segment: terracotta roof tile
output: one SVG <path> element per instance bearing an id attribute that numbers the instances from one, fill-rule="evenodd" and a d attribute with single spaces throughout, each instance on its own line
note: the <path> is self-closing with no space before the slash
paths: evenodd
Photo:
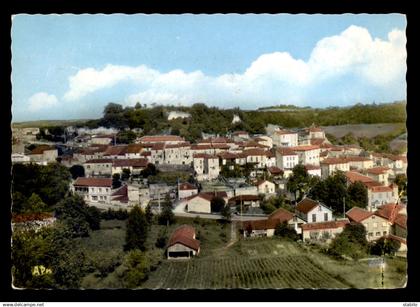
<path id="1" fill-rule="evenodd" d="M 179 136 L 173 135 L 154 135 L 152 136 L 144 136 L 139 139 L 141 143 L 142 142 L 146 142 L 150 143 L 151 142 L 157 143 L 158 142 L 166 142 L 175 141 L 184 142 L 185 140 L 185 139 Z"/>
<path id="2" fill-rule="evenodd" d="M 72 184 L 75 186 L 84 186 L 103 187 L 111 187 L 112 185 L 112 179 L 110 178 L 92 178 L 78 177 L 74 183 Z"/>
<path id="3" fill-rule="evenodd" d="M 297 210 L 305 214 L 306 214 L 321 203 L 318 202 L 308 198 L 305 198 L 299 202 L 296 207 Z"/>
<path id="4" fill-rule="evenodd" d="M 285 172 L 281 169 L 277 167 L 273 166 L 272 167 L 268 167 L 268 171 L 272 174 L 277 175 L 275 174 L 281 175 Z"/>
<path id="5" fill-rule="evenodd" d="M 374 213 L 363 209 L 358 207 L 353 207 L 353 208 L 349 210 L 346 214 L 347 217 L 352 221 L 359 223 L 367 218 L 368 218 L 374 214 Z"/>
<path id="6" fill-rule="evenodd" d="M 366 172 L 370 174 L 374 174 L 376 175 L 380 174 L 384 174 L 388 172 L 391 169 L 387 167 L 375 167 L 373 168 L 367 169 Z"/>
<path id="7" fill-rule="evenodd" d="M 280 147 L 276 150 L 280 155 L 284 156 L 299 155 L 289 147 Z"/>
<path id="8" fill-rule="evenodd" d="M 282 222 L 286 221 L 290 221 L 294 216 L 294 214 L 283 208 L 279 208 L 271 213 L 268 218 L 269 219 L 279 220 Z"/>
<path id="9" fill-rule="evenodd" d="M 147 159 L 143 158 L 138 158 L 140 159 L 117 159 L 113 160 L 113 167 L 138 167 L 143 168 L 141 167 L 146 167 L 148 163 L 149 163 Z"/>
<path id="10" fill-rule="evenodd" d="M 313 223 L 303 224 L 301 227 L 303 231 L 308 230 L 314 230 L 329 229 L 344 228 L 350 222 L 347 220 L 340 220 L 338 221 L 331 221 L 325 222 Z"/>
<path id="11" fill-rule="evenodd" d="M 321 147 L 317 145 L 302 145 L 304 146 L 300 146 L 290 147 L 291 150 L 296 151 L 306 151 L 318 149 Z"/>
<path id="12" fill-rule="evenodd" d="M 57 149 L 53 146 L 47 145 L 40 145 L 38 146 L 31 151 L 30 155 L 41 154 L 43 154 L 44 151 L 52 150 L 56 150 Z"/>
<path id="13" fill-rule="evenodd" d="M 85 162 L 84 164 L 91 164 L 108 163 L 112 163 L 113 161 L 112 159 L 104 158 L 101 158 L 97 159 L 92 159 Z"/>
<path id="14" fill-rule="evenodd" d="M 367 176 L 365 176 L 357 172 L 351 171 L 347 171 L 349 172 L 345 172 L 345 175 L 350 182 L 353 183 L 357 181 L 360 181 L 364 183 L 368 182 L 372 182 L 375 181 L 371 178 Z"/>
<path id="15" fill-rule="evenodd" d="M 168 247 L 169 247 L 178 243 L 186 246 L 197 251 L 199 250 L 200 246 L 200 241 L 196 240 L 195 237 L 195 229 L 191 226 L 187 225 L 183 225 L 174 230 L 169 240 Z"/>
<path id="16" fill-rule="evenodd" d="M 188 183 L 182 183 L 179 185 L 179 189 L 182 190 L 193 190 L 197 189 L 197 187 L 187 182 Z"/>

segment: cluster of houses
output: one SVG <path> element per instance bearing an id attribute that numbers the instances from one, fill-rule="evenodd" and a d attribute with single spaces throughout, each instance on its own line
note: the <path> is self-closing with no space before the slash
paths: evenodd
<path id="1" fill-rule="evenodd" d="M 346 218 L 333 218 L 332 210 L 320 202 L 305 197 L 295 208 L 295 212 L 290 212 L 283 208 L 280 208 L 275 211 L 264 220 L 258 220 L 246 221 L 242 223 L 241 227 L 244 237 L 269 237 L 273 236 L 276 228 L 280 223 L 286 223 L 292 228 L 296 230 L 297 234 L 301 235 L 303 241 L 329 243 L 337 234 L 341 233 L 346 225 L 352 222 L 362 224 L 366 230 L 366 239 L 370 242 L 383 237 L 393 240 L 399 241 L 401 244 L 400 251 L 407 251 L 406 241 L 407 231 L 407 215 L 406 206 L 396 203 L 390 203 L 379 206 L 375 211 L 370 211 L 355 207 L 346 212 Z"/>
<path id="2" fill-rule="evenodd" d="M 405 155 L 393 155 L 364 152 L 358 145 L 335 146 L 331 144 L 320 127 L 313 126 L 298 130 L 287 130 L 271 125 L 267 129 L 267 135 L 251 135 L 245 131 L 238 131 L 222 136 L 212 136 L 204 138 L 192 144 L 179 135 L 148 135 L 136 138 L 134 144 L 115 145 L 116 133 L 89 134 L 80 137 L 69 145 L 72 154 L 60 153 L 55 144 L 41 144 L 31 150 L 13 149 L 12 163 L 31 163 L 46 164 L 57 161 L 67 166 L 83 165 L 85 176 L 72 181 L 71 190 L 83 197 L 88 204 L 104 208 L 130 208 L 139 203 L 144 209 L 150 202 L 159 201 L 170 194 L 184 212 L 203 214 L 212 213 L 211 202 L 216 197 L 220 197 L 233 209 L 239 206 L 243 209 L 259 208 L 261 200 L 275 195 L 284 189 L 284 184 L 296 165 L 303 164 L 310 175 L 326 178 L 338 170 L 343 171 L 349 184 L 359 181 L 366 186 L 368 193 L 368 209 L 352 208 L 343 219 L 333 219 L 331 209 L 320 203 L 306 198 L 297 204 L 295 213 L 279 209 L 265 219 L 244 222 L 242 229 L 245 236 L 272 236 L 278 222 L 288 222 L 304 240 L 329 240 L 343 229 L 348 222 L 364 223 L 369 241 L 385 236 L 399 240 L 405 244 L 406 214 L 402 205 L 394 206 L 398 201 L 398 187 L 392 182 L 396 175 L 406 173 L 407 159 Z M 151 184 L 146 181 L 128 181 L 118 188 L 113 188 L 112 175 L 127 172 L 132 176 L 137 176 L 151 163 L 158 168 L 190 170 L 197 182 L 214 182 L 227 179 L 220 175 L 224 168 L 233 170 L 239 166 L 251 166 L 250 181 L 239 183 L 225 182 L 222 189 L 202 189 L 196 184 L 182 182 L 172 186 L 162 183 Z M 186 226 L 178 231 L 171 239 L 172 248 L 168 250 L 168 257 L 176 257 L 179 246 L 188 241 L 188 249 L 188 257 L 199 253 L 199 244 L 192 229 Z M 31 129 L 14 134 L 16 138 L 32 142 L 38 130 Z"/>

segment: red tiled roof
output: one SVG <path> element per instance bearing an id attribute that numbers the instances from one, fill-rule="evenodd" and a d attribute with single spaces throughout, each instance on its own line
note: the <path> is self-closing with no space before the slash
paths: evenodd
<path id="1" fill-rule="evenodd" d="M 352 162 L 370 161 L 372 160 L 367 157 L 355 156 L 348 156 L 346 157 L 347 161 Z"/>
<path id="2" fill-rule="evenodd" d="M 91 138 L 108 138 L 112 139 L 114 136 L 115 135 L 95 135 Z"/>
<path id="3" fill-rule="evenodd" d="M 324 164 L 330 165 L 337 164 L 341 164 L 348 163 L 348 161 L 344 158 L 327 158 L 322 161 L 319 163 Z"/>
<path id="4" fill-rule="evenodd" d="M 374 214 L 374 213 L 363 209 L 358 207 L 353 207 L 353 208 L 349 210 L 346 214 L 347 217 L 352 221 L 359 223 L 367 218 L 368 218 Z"/>
<path id="5" fill-rule="evenodd" d="M 345 175 L 350 182 L 353 183 L 357 181 L 360 181 L 364 183 L 369 182 L 373 182 L 375 181 L 371 178 L 367 176 L 365 176 L 357 172 L 352 171 L 349 171 L 345 172 Z"/>
<path id="6" fill-rule="evenodd" d="M 319 170 L 320 168 L 320 166 L 310 165 L 311 164 L 308 164 L 304 165 L 304 166 L 307 171 L 312 170 Z"/>
<path id="7" fill-rule="evenodd" d="M 85 148 L 82 148 L 77 150 L 77 153 L 84 155 L 90 155 L 101 152 L 105 152 L 108 147 L 107 145 L 97 145 L 89 147 Z"/>
<path id="8" fill-rule="evenodd" d="M 260 198 L 256 195 L 237 195 L 239 196 L 235 196 L 229 199 L 229 202 L 244 201 L 258 201 L 259 199 Z"/>
<path id="9" fill-rule="evenodd" d="M 168 247 L 169 247 L 178 243 L 186 246 L 197 251 L 199 250 L 200 246 L 200 241 L 196 240 L 195 237 L 195 229 L 191 226 L 187 225 L 183 225 L 174 230 L 169 240 Z"/>
<path id="10" fill-rule="evenodd" d="M 148 163 L 149 163 L 147 159 L 143 158 L 138 158 L 140 159 L 117 159 L 113 161 L 113 167 L 146 167 Z"/>
<path id="11" fill-rule="evenodd" d="M 291 149 L 289 148 L 291 147 L 279 147 L 278 149 L 277 147 L 277 152 L 280 154 L 284 156 L 297 155 L 297 153 Z"/>
<path id="12" fill-rule="evenodd" d="M 321 138 L 314 138 L 310 139 L 310 141 L 311 145 L 315 145 L 319 146 L 323 144 L 325 141 L 325 139 Z"/>
<path id="13" fill-rule="evenodd" d="M 269 219 L 279 220 L 282 222 L 286 221 L 290 221 L 294 216 L 294 214 L 283 208 L 279 208 L 271 213 L 268 218 Z"/>
<path id="14" fill-rule="evenodd" d="M 373 192 L 391 192 L 394 190 L 391 187 L 387 186 L 372 186 L 367 188 Z"/>
<path id="15" fill-rule="evenodd" d="M 222 152 L 218 154 L 219 157 L 223 159 L 234 159 L 238 158 L 238 154 L 237 153 L 227 152 Z"/>
<path id="16" fill-rule="evenodd" d="M 375 215 L 377 215 L 389 220 L 392 224 L 394 222 L 391 220 L 398 216 L 398 212 L 399 212 L 406 207 L 405 206 L 400 204 L 396 205 L 391 203 L 392 204 L 386 204 L 381 206 L 375 211 Z"/>
<path id="17" fill-rule="evenodd" d="M 143 150 L 143 146 L 140 144 L 129 144 L 127 147 L 127 148 L 126 152 L 129 153 L 139 153 Z"/>
<path id="18" fill-rule="evenodd" d="M 368 189 L 372 189 L 373 188 L 382 186 L 382 184 L 376 181 L 371 181 L 373 182 L 363 182 L 363 183 Z"/>
<path id="19" fill-rule="evenodd" d="M 182 137 L 174 135 L 155 135 L 151 136 L 144 136 L 140 138 L 140 142 L 160 142 L 179 141 L 181 142 L 186 141 Z"/>
<path id="20" fill-rule="evenodd" d="M 127 149 L 127 145 L 118 145 L 116 146 L 109 146 L 105 152 L 104 151 L 104 156 L 124 155 L 125 155 Z"/>
<path id="21" fill-rule="evenodd" d="M 306 151 L 318 149 L 321 147 L 317 145 L 302 145 L 304 146 L 300 146 L 290 147 L 291 150 L 296 151 Z"/>
<path id="22" fill-rule="evenodd" d="M 341 220 L 337 221 L 331 221 L 325 222 L 313 223 L 303 224 L 301 227 L 303 231 L 308 230 L 312 230 L 331 229 L 342 228 L 346 226 L 350 222 L 347 220 Z"/>
<path id="23" fill-rule="evenodd" d="M 320 157 L 327 157 L 328 155 L 328 151 L 323 151 L 320 153 Z"/>
<path id="24" fill-rule="evenodd" d="M 374 174 L 378 175 L 379 174 L 383 174 L 388 173 L 386 172 L 390 170 L 390 168 L 386 167 L 376 167 L 368 169 L 365 171 L 370 174 Z"/>
<path id="25" fill-rule="evenodd" d="M 149 151 L 145 151 L 147 152 L 143 152 L 142 151 L 141 156 L 151 156 L 151 152 Z"/>
<path id="26" fill-rule="evenodd" d="M 151 146 L 151 150 L 157 151 L 158 150 L 163 150 L 165 147 L 165 143 L 156 143 Z"/>
<path id="27" fill-rule="evenodd" d="M 278 174 L 282 175 L 284 172 L 283 170 L 277 167 L 273 166 L 272 167 L 268 167 L 268 171 L 272 174 Z"/>
<path id="28" fill-rule="evenodd" d="M 129 199 L 127 195 L 122 195 L 117 197 L 116 197 L 112 200 L 117 201 L 119 201 L 123 203 L 128 203 Z"/>
<path id="29" fill-rule="evenodd" d="M 243 224 L 243 229 L 246 230 L 249 226 L 250 225 L 253 230 L 260 230 L 275 229 L 282 221 L 278 219 L 265 219 L 263 220 L 254 220 L 244 221 Z"/>
<path id="30" fill-rule="evenodd" d="M 100 158 L 98 159 L 92 159 L 85 162 L 85 164 L 90 163 L 88 164 L 104 163 L 112 163 L 113 160 L 111 159 L 104 158 Z"/>
<path id="31" fill-rule="evenodd" d="M 191 150 L 206 150 L 213 149 L 213 148 L 210 144 L 208 145 L 200 145 L 194 144 L 192 145 L 191 146 Z"/>
<path id="32" fill-rule="evenodd" d="M 319 205 L 319 202 L 313 200 L 308 198 L 305 198 L 299 202 L 296 207 L 297 210 L 305 214 L 306 214 L 314 208 Z"/>
<path id="33" fill-rule="evenodd" d="M 165 149 L 168 148 L 176 148 L 189 147 L 192 145 L 188 142 L 182 142 L 184 143 L 172 144 L 166 144 Z"/>
<path id="34" fill-rule="evenodd" d="M 72 184 L 75 186 L 84 186 L 103 187 L 111 187 L 112 185 L 112 179 L 110 178 L 92 178 L 78 177 L 74 183 Z"/>
<path id="35" fill-rule="evenodd" d="M 56 150 L 57 149 L 53 146 L 47 145 L 40 145 L 38 146 L 31 151 L 30 155 L 41 154 L 43 154 L 44 151 L 52 150 Z"/>
<path id="36" fill-rule="evenodd" d="M 198 188 L 193 185 L 187 182 L 188 183 L 183 183 L 179 185 L 179 189 L 182 190 L 194 190 Z"/>
<path id="37" fill-rule="evenodd" d="M 193 154 L 193 158 L 197 158 L 210 159 L 217 159 L 217 156 L 203 153 L 195 153 L 197 154 Z"/>
<path id="38" fill-rule="evenodd" d="M 397 214 L 396 218 L 394 219 L 394 223 L 399 226 L 405 229 L 407 229 L 407 216 L 403 214 Z"/>
<path id="39" fill-rule="evenodd" d="M 110 195 L 112 196 L 126 196 L 128 192 L 128 188 L 127 185 L 125 185 L 121 187 L 117 190 Z"/>
<path id="40" fill-rule="evenodd" d="M 254 148 L 252 149 L 248 149 L 243 151 L 242 154 L 246 156 L 267 156 L 269 152 L 269 151 L 262 149 Z"/>

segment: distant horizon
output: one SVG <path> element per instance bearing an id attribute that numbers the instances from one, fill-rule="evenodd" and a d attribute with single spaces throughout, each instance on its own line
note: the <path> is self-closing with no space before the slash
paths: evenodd
<path id="1" fill-rule="evenodd" d="M 199 101 L 211 106 L 250 109 L 278 104 L 319 107 L 351 105 L 356 101 L 366 104 L 375 101 L 406 100 L 406 16 L 402 14 L 345 14 L 339 15 L 317 14 L 244 14 L 210 15 L 198 14 L 166 15 L 152 14 L 70 15 L 38 15 L 19 14 L 12 17 L 12 113 L 15 121 L 61 118 L 94 118 L 100 116 L 108 101 L 118 101 L 125 106 L 133 106 L 137 102 L 144 104 L 171 104 L 187 106 Z"/>
<path id="2" fill-rule="evenodd" d="M 381 105 L 399 103 L 406 103 L 406 100 L 397 100 L 390 102 L 379 102 L 365 103 L 359 102 L 348 105 L 342 106 L 332 106 L 320 107 L 302 106 L 298 106 L 292 105 L 299 108 L 323 109 L 334 108 L 349 108 L 355 106 L 359 104 L 368 105 L 374 105 L 372 104 Z M 85 121 L 92 120 L 96 120 L 101 118 L 101 116 L 94 118 L 67 118 L 59 119 L 61 118 L 47 119 L 26 120 L 22 121 L 13 121 L 13 117 L 11 123 L 11 124 L 28 123 L 32 122 L 47 121 L 76 121 L 80 120 Z M 219 109 L 230 110 L 238 108 L 242 111 L 258 111 L 258 109 L 242 109 L 237 106 L 233 107 L 225 108 L 218 107 Z M 184 106 L 168 105 L 156 104 L 156 106 L 182 108 L 186 107 L 188 108 L 192 106 Z M 278 105 L 266 106 L 262 108 L 278 107 L 287 105 L 285 104 L 280 104 Z M 150 105 L 147 105 L 147 108 L 154 108 Z M 112 103 L 121 104 L 116 102 Z M 209 107 L 213 107 L 210 104 Z M 200 101 L 196 103 L 201 103 Z"/>

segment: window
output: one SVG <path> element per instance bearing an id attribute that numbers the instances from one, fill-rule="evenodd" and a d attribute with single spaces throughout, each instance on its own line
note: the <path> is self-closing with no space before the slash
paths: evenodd
<path id="1" fill-rule="evenodd" d="M 328 221 L 328 213 L 324 213 L 324 221 Z"/>
<path id="2" fill-rule="evenodd" d="M 384 236 L 387 235 L 387 231 L 383 231 L 383 234 Z"/>
<path id="3" fill-rule="evenodd" d="M 98 188 L 100 193 L 101 191 L 102 193 L 102 188 Z"/>
<path id="4" fill-rule="evenodd" d="M 92 196 L 92 200 L 96 201 L 98 198 L 97 196 Z"/>
<path id="5" fill-rule="evenodd" d="M 312 214 L 312 222 L 316 222 L 316 214 Z"/>
<path id="6" fill-rule="evenodd" d="M 380 232 L 376 232 L 376 236 L 380 236 L 382 234 Z"/>
<path id="7" fill-rule="evenodd" d="M 320 205 L 318 208 L 318 211 L 322 211 L 322 207 Z"/>
<path id="8" fill-rule="evenodd" d="M 369 232 L 368 235 L 369 237 L 373 237 L 373 233 L 371 232 Z"/>

